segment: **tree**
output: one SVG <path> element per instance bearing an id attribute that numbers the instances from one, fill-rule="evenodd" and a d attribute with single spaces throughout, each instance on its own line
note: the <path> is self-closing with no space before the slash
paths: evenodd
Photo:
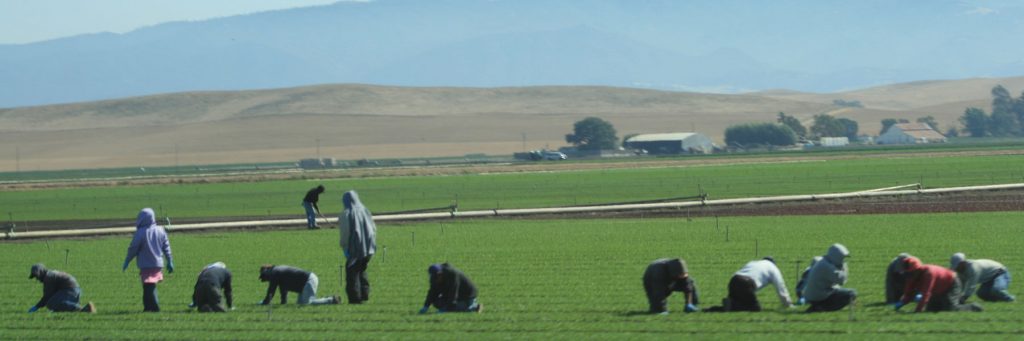
<path id="1" fill-rule="evenodd" d="M 998 85 L 991 90 L 992 100 L 992 114 L 1003 113 L 1012 113 L 1014 110 L 1014 100 L 1008 90 L 1001 85 Z"/>
<path id="2" fill-rule="evenodd" d="M 796 135 L 790 127 L 784 125 L 772 123 L 753 123 L 749 124 L 734 125 L 726 129 L 725 134 L 725 141 L 728 145 L 735 146 L 762 145 L 787 146 L 795 144 L 797 140 Z"/>
<path id="3" fill-rule="evenodd" d="M 835 117 L 825 114 L 814 115 L 814 122 L 810 130 L 813 135 L 819 137 L 833 137 L 846 136 L 847 131 L 847 127 Z"/>
<path id="4" fill-rule="evenodd" d="M 895 119 L 891 118 L 888 118 L 881 120 L 882 128 L 879 133 L 879 135 L 881 135 L 885 133 L 890 127 L 898 123 L 899 122 Z"/>
<path id="5" fill-rule="evenodd" d="M 971 107 L 966 109 L 964 115 L 959 118 L 960 123 L 964 126 L 965 131 L 969 133 L 973 137 L 983 137 L 987 135 L 987 131 L 989 127 L 989 117 L 982 109 Z"/>
<path id="6" fill-rule="evenodd" d="M 574 124 L 574 133 L 565 135 L 566 141 L 574 145 L 580 150 L 591 150 L 614 149 L 619 141 L 615 130 L 611 123 L 596 117 L 588 117 L 579 121 Z"/>
<path id="7" fill-rule="evenodd" d="M 1019 125 L 1016 117 L 1013 113 L 1001 111 L 999 112 L 993 112 L 988 119 L 989 128 L 988 129 L 988 133 L 993 136 L 1004 137 L 1018 134 L 1019 130 Z"/>
<path id="8" fill-rule="evenodd" d="M 807 130 L 801 123 L 798 119 L 792 116 L 788 116 L 783 112 L 779 112 L 777 122 L 784 125 L 788 127 L 799 137 L 804 138 L 807 134 Z"/>
<path id="9" fill-rule="evenodd" d="M 845 118 L 840 118 L 836 120 L 843 128 L 843 132 L 841 136 L 845 136 L 851 141 L 856 140 L 859 128 L 859 126 L 857 122 L 851 119 Z"/>
<path id="10" fill-rule="evenodd" d="M 937 131 L 939 128 L 939 126 L 936 120 L 933 116 L 929 115 L 930 116 L 921 117 L 916 119 L 917 124 L 918 123 L 923 123 L 927 124 L 933 129 Z"/>

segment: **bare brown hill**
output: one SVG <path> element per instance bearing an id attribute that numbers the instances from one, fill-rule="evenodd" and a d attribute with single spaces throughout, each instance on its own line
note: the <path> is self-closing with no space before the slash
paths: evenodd
<path id="1" fill-rule="evenodd" d="M 839 94 L 819 95 L 788 93 L 720 95 L 603 87 L 445 88 L 412 88 L 358 85 L 329 85 L 257 91 L 183 93 L 94 102 L 0 110 L 0 171 L 169 165 L 196 164 L 290 161 L 313 156 L 319 140 L 320 156 L 342 159 L 465 155 L 471 153 L 503 154 L 532 149 L 564 146 L 564 135 L 571 132 L 573 122 L 588 116 L 597 116 L 612 122 L 621 136 L 631 133 L 697 131 L 721 142 L 724 129 L 733 124 L 757 121 L 773 121 L 780 110 L 807 121 L 815 114 L 825 113 L 857 119 L 863 132 L 876 133 L 883 117 L 912 118 L 933 114 L 942 124 L 952 123 L 964 110 L 963 104 L 984 102 L 992 84 L 1004 84 L 1015 93 L 1024 78 L 1003 80 L 974 80 L 912 83 Z M 834 99 L 861 100 L 866 108 L 839 108 L 830 103 Z M 875 107 L 875 101 L 888 104 Z"/>

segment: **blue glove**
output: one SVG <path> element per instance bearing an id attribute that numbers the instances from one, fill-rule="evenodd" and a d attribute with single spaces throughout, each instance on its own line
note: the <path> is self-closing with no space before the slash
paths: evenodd
<path id="1" fill-rule="evenodd" d="M 893 306 L 895 311 L 897 311 L 901 309 L 901 308 L 906 304 L 901 301 L 896 303 Z"/>
<path id="2" fill-rule="evenodd" d="M 796 305 L 802 305 L 806 304 L 806 299 L 803 297 L 800 297 L 796 303 Z"/>
<path id="3" fill-rule="evenodd" d="M 174 264 L 172 259 L 168 258 L 168 263 L 167 265 L 168 273 L 173 273 L 174 271 Z"/>
<path id="4" fill-rule="evenodd" d="M 31 307 L 28 311 L 28 313 L 32 313 L 37 311 L 38 309 L 38 307 L 36 306 Z"/>
<path id="5" fill-rule="evenodd" d="M 922 294 L 916 294 L 914 298 L 914 302 L 920 302 L 922 300 L 923 296 Z"/>
<path id="6" fill-rule="evenodd" d="M 343 250 L 343 255 L 344 253 L 345 258 L 350 258 L 350 255 L 348 251 L 347 250 Z"/>
<path id="7" fill-rule="evenodd" d="M 429 310 L 429 306 L 424 306 L 419 310 L 419 314 L 426 314 Z"/>
<path id="8" fill-rule="evenodd" d="M 699 310 L 696 305 L 691 304 L 687 304 L 685 307 L 684 311 L 688 313 L 693 312 L 699 311 Z"/>

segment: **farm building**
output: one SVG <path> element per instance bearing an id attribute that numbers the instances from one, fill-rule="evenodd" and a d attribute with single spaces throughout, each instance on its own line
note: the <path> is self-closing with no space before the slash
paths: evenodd
<path id="1" fill-rule="evenodd" d="M 821 137 L 819 142 L 822 147 L 840 147 L 849 145 L 849 141 L 848 137 Z"/>
<path id="2" fill-rule="evenodd" d="M 713 152 L 715 146 L 709 138 L 699 133 L 663 133 L 661 134 L 641 134 L 629 138 L 624 142 L 625 147 L 633 149 L 642 149 L 651 154 L 709 154 Z"/>
<path id="3" fill-rule="evenodd" d="M 875 139 L 876 144 L 910 144 L 933 143 L 942 143 L 947 142 L 946 137 L 934 130 L 931 126 L 926 123 L 903 123 L 893 125 L 882 134 Z"/>

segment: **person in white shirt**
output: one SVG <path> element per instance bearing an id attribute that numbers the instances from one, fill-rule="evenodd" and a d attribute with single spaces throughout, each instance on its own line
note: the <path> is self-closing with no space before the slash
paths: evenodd
<path id="1" fill-rule="evenodd" d="M 778 296 L 783 306 L 788 307 L 792 306 L 792 302 L 788 292 L 782 275 L 773 258 L 769 256 L 760 260 L 750 261 L 734 274 L 728 285 L 728 297 L 724 301 L 723 311 L 761 311 L 762 308 L 757 298 L 757 291 L 770 284 L 774 285 Z"/>

